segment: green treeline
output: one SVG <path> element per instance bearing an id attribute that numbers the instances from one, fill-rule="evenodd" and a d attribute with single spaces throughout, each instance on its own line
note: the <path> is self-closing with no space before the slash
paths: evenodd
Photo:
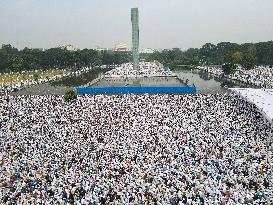
<path id="1" fill-rule="evenodd" d="M 237 65 L 241 65 L 247 69 L 251 69 L 256 65 L 273 65 L 273 41 L 267 41 L 269 42 L 251 43 L 239 44 L 227 42 L 223 42 L 216 45 L 208 43 L 199 48 L 191 48 L 185 51 L 176 48 L 169 50 L 157 51 L 151 54 L 141 54 L 140 58 L 149 61 L 157 60 L 166 66 L 172 67 L 178 67 L 181 65 L 223 65 L 227 70 L 231 70 Z M 120 52 L 98 51 L 91 49 L 86 49 L 74 51 L 70 51 L 62 48 L 53 48 L 45 50 L 27 48 L 20 50 L 9 45 L 2 45 L 0 52 L 0 72 L 4 72 L 28 70 L 46 69 L 51 68 L 79 68 L 85 66 L 90 67 L 102 65 L 119 64 L 130 62 L 132 58 L 131 52 Z"/>
<path id="2" fill-rule="evenodd" d="M 8 72 L 13 71 L 15 72 L 36 70 L 41 69 L 45 70 L 51 68 L 71 68 L 90 67 L 104 65 L 116 64 L 120 64 L 131 61 L 131 52 L 101 52 L 91 49 L 86 49 L 74 51 L 70 51 L 66 49 L 60 48 L 53 48 L 45 50 L 36 49 L 32 49 L 26 48 L 22 50 L 15 48 L 10 45 L 2 45 L 0 52 L 0 72 Z"/>
<path id="3" fill-rule="evenodd" d="M 150 60 L 157 60 L 166 65 L 172 67 L 176 67 L 180 65 L 220 65 L 227 64 L 234 65 L 238 64 L 241 65 L 247 69 L 251 69 L 256 65 L 266 65 L 273 66 L 273 40 L 268 42 L 252 43 L 239 44 L 227 42 L 223 42 L 216 45 L 209 43 L 203 45 L 200 49 L 196 48 L 191 48 L 186 51 L 182 51 L 176 48 L 169 50 L 164 50 L 161 52 L 155 52 L 149 55 L 142 55 L 142 58 L 147 58 Z"/>

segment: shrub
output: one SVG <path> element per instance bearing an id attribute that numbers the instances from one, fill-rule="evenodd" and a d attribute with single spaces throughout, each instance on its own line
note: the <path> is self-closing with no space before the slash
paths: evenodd
<path id="1" fill-rule="evenodd" d="M 69 89 L 71 90 L 66 91 L 64 95 L 64 100 L 67 101 L 71 101 L 77 99 L 77 95 L 74 89 Z"/>
<path id="2" fill-rule="evenodd" d="M 36 81 L 38 81 L 38 80 L 40 77 L 38 73 L 34 73 L 33 75 L 33 79 Z"/>

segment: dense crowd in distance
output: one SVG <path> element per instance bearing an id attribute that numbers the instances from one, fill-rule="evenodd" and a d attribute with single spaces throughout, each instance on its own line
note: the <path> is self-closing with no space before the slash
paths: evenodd
<path id="1" fill-rule="evenodd" d="M 159 66 L 154 62 L 140 62 L 139 65 L 139 69 L 137 70 L 134 69 L 132 63 L 129 63 L 123 64 L 119 66 L 114 69 L 107 72 L 105 74 L 106 77 L 123 77 L 132 76 L 145 77 L 145 76 L 149 77 L 156 76 L 160 76 L 171 75 L 172 72 L 168 69 L 169 70 L 164 70 L 163 68 Z"/>
<path id="2" fill-rule="evenodd" d="M 272 135 L 272 126 L 257 112 L 256 108 L 233 94 L 197 95 L 137 95 L 130 94 L 109 96 L 104 95 L 88 96 L 81 96 L 74 102 L 64 102 L 62 96 L 0 96 L 0 198 L 1 204 L 106 204 L 154 204 L 171 205 L 194 204 L 263 204 L 268 205 L 273 204 L 272 186 L 273 182 L 273 155 L 270 142 Z"/>
<path id="3" fill-rule="evenodd" d="M 55 75 L 56 76 L 42 78 L 36 79 L 32 78 L 32 79 L 21 80 L 21 82 L 17 82 L 15 81 L 11 82 L 7 85 L 8 84 L 0 84 L 0 95 L 7 94 L 16 91 L 24 89 L 36 85 L 52 82 L 60 80 L 64 78 L 65 78 L 76 75 L 77 76 L 90 71 L 93 68 L 89 67 L 85 67 L 76 71 L 72 71 L 68 72 L 67 70 L 63 69 L 62 70 L 63 74 Z M 19 79 L 21 75 L 25 75 L 22 73 L 17 73 L 18 77 L 17 78 Z"/>
<path id="4" fill-rule="evenodd" d="M 246 70 L 242 68 L 238 69 L 234 74 L 226 75 L 229 79 L 240 81 L 246 83 L 250 85 L 258 86 L 264 88 L 273 88 L 273 68 L 269 67 L 258 66 L 253 69 L 247 70 Z M 219 67 L 209 66 L 198 66 L 197 68 L 201 70 L 208 71 L 206 72 L 212 73 L 218 76 L 223 76 L 224 74 L 223 69 Z"/>

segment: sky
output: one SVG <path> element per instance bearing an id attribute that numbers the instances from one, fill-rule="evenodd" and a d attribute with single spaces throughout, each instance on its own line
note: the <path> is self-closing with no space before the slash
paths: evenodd
<path id="1" fill-rule="evenodd" d="M 71 44 L 77 48 L 113 47 L 118 43 L 127 43 L 131 48 L 131 26 L 130 11 L 132 7 L 138 7 L 140 18 L 140 49 L 147 48 L 161 49 L 166 48 L 197 48 L 208 42 L 216 44 L 220 42 L 232 42 L 239 43 L 268 41 L 273 39 L 273 0 L 0 0 L 0 44 L 10 44 L 16 47 L 21 48 L 27 47 L 32 48 L 49 48 L 61 45 Z"/>

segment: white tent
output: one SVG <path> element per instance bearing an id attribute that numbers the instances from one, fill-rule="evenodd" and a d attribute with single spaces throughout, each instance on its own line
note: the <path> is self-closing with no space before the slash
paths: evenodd
<path id="1" fill-rule="evenodd" d="M 264 116 L 273 124 L 273 89 L 263 89 L 243 88 L 232 88 L 229 90 L 231 90 L 239 95 L 251 103 L 255 104 L 259 109 Z"/>

